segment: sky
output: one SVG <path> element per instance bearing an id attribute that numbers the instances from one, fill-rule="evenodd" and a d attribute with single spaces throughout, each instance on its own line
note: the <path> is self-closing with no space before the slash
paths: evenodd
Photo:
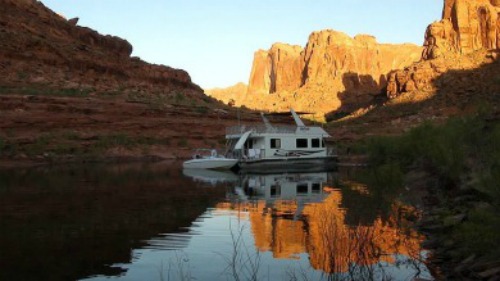
<path id="1" fill-rule="evenodd" d="M 133 54 L 148 62 L 186 70 L 194 82 L 205 89 L 230 86 L 240 82 L 247 83 L 250 75 L 254 52 L 260 49 L 269 49 L 273 43 L 279 42 L 305 46 L 311 32 L 327 29 L 332 29 L 344 32 L 351 36 L 358 34 L 370 34 L 376 36 L 379 43 L 414 43 L 422 46 L 425 29 L 427 25 L 441 18 L 443 1 L 437 0 L 234 0 L 40 0 L 44 5 L 67 18 L 79 17 L 78 25 L 92 28 L 102 34 L 108 34 L 124 38 L 133 45 Z"/>

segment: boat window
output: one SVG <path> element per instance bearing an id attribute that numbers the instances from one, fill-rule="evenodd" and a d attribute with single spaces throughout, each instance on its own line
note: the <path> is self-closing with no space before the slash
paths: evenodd
<path id="1" fill-rule="evenodd" d="M 321 184 L 319 183 L 312 183 L 312 192 L 315 193 L 320 193 L 321 188 Z"/>
<path id="2" fill-rule="evenodd" d="M 308 146 L 308 139 L 296 139 L 296 147 L 299 148 L 307 148 Z"/>
<path id="3" fill-rule="evenodd" d="M 273 148 L 277 148 L 277 149 L 281 148 L 281 139 L 270 139 L 270 147 Z"/>
<path id="4" fill-rule="evenodd" d="M 250 139 L 245 142 L 245 147 L 249 149 L 252 149 L 254 145 L 254 140 Z"/>
<path id="5" fill-rule="evenodd" d="M 308 184 L 306 183 L 298 183 L 296 189 L 296 191 L 298 195 L 303 194 L 307 194 L 308 192 Z"/>
<path id="6" fill-rule="evenodd" d="M 311 142 L 311 147 L 315 148 L 319 148 L 320 147 L 320 143 L 321 143 L 319 138 L 314 138 L 316 139 L 312 139 Z"/>
<path id="7" fill-rule="evenodd" d="M 270 193 L 271 197 L 279 197 L 281 194 L 281 186 L 277 184 L 272 184 L 274 185 L 271 185 Z"/>

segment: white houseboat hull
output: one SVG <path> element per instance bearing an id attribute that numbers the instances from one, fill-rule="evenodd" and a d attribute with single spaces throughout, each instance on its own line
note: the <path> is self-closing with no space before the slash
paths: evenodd
<path id="1" fill-rule="evenodd" d="M 265 173 L 284 172 L 312 172 L 329 171 L 336 168 L 337 160 L 337 156 L 325 156 L 327 157 L 307 158 L 299 158 L 265 159 L 242 160 L 238 163 L 238 167 L 245 172 Z"/>

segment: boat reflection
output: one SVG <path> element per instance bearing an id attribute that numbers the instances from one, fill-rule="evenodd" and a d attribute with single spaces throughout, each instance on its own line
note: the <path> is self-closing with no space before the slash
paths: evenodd
<path id="1" fill-rule="evenodd" d="M 221 183 L 236 182 L 240 179 L 236 174 L 229 170 L 220 170 L 198 169 L 189 169 L 184 168 L 182 172 L 186 176 L 191 178 L 194 182 L 198 182 L 210 184 L 210 185 L 214 186 Z"/>
<path id="2" fill-rule="evenodd" d="M 409 227 L 408 216 L 417 210 L 400 203 L 392 203 L 390 215 L 380 216 L 373 209 L 371 219 L 354 221 L 348 217 L 349 212 L 364 213 L 357 210 L 344 208 L 343 203 L 343 193 L 341 188 L 332 185 L 334 177 L 331 173 L 316 173 L 252 175 L 252 174 L 241 175 L 237 186 L 227 194 L 228 200 L 218 204 L 216 208 L 235 210 L 248 214 L 256 248 L 261 252 L 272 252 L 273 258 L 284 259 L 298 259 L 302 253 L 308 254 L 311 266 L 328 274 L 350 274 L 352 278 L 356 279 L 375 274 L 383 274 L 378 270 L 388 265 L 411 265 L 417 273 L 425 267 L 420 263 L 422 251 L 420 244 L 424 238 Z M 364 209 L 369 203 L 371 194 L 365 189 L 360 189 L 358 185 L 341 187 L 357 194 L 358 201 L 355 207 L 350 200 L 349 207 Z"/>

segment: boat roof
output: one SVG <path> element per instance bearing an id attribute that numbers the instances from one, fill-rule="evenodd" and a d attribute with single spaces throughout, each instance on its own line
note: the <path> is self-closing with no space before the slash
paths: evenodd
<path id="1" fill-rule="evenodd" d="M 305 136 L 320 135 L 324 137 L 329 137 L 330 135 L 322 128 L 318 126 L 306 126 L 295 111 L 292 108 L 286 115 L 291 115 L 295 122 L 295 126 L 291 125 L 272 125 L 262 112 L 261 115 L 264 125 L 253 125 L 247 126 L 245 125 L 233 126 L 226 129 L 226 138 L 238 138 L 243 135 L 250 132 L 254 135 L 270 134 L 291 135 L 298 135 Z M 280 113 L 275 113 L 275 115 L 285 115 L 286 113 Z M 246 138 L 250 137 L 247 134 Z"/>
<path id="2" fill-rule="evenodd" d="M 277 112 L 265 113 L 266 115 L 271 116 L 292 116 L 292 113 L 289 111 L 285 112 Z M 315 113 L 309 112 L 299 111 L 295 111 L 296 114 L 301 115 L 311 115 Z"/>

